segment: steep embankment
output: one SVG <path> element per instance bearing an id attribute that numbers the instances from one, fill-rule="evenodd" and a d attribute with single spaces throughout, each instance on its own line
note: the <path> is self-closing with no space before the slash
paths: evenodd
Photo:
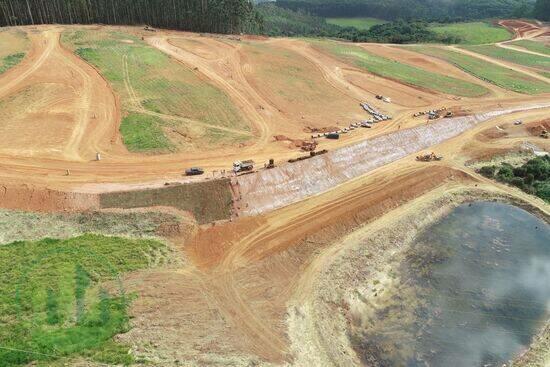
<path id="1" fill-rule="evenodd" d="M 307 160 L 244 176 L 238 177 L 238 189 L 242 199 L 238 204 L 243 215 L 253 215 L 276 209 L 319 193 L 394 161 L 413 153 L 437 144 L 456 136 L 480 123 L 496 117 L 520 111 L 548 107 L 548 103 L 529 107 L 498 110 L 482 114 L 446 119 L 431 124 L 419 126 L 381 136 L 319 156 Z"/>

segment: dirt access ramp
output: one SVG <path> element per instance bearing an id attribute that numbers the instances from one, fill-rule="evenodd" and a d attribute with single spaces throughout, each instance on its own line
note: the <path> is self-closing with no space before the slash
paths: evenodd
<path id="1" fill-rule="evenodd" d="M 550 107 L 550 103 L 529 106 L 497 110 L 479 114 L 446 119 L 433 123 L 395 132 L 368 140 L 302 161 L 247 175 L 238 177 L 237 181 L 239 196 L 240 215 L 249 216 L 267 212 L 321 193 L 382 166 L 457 136 L 480 123 L 499 116 L 522 111 Z"/>

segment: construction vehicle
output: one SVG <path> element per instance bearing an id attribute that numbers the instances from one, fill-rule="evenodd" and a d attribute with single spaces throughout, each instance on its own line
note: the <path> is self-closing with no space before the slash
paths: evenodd
<path id="1" fill-rule="evenodd" d="M 436 161 L 440 161 L 444 158 L 441 156 L 437 156 L 433 151 L 432 153 L 426 154 L 421 155 L 416 157 L 416 160 L 419 161 L 425 162 Z"/>
<path id="2" fill-rule="evenodd" d="M 335 132 L 327 134 L 327 139 L 337 139 L 335 140 L 339 139 L 340 135 L 337 133 L 333 133 Z"/>
<path id="3" fill-rule="evenodd" d="M 204 174 L 204 170 L 202 168 L 196 167 L 192 167 L 185 170 L 185 175 L 188 176 L 200 175 Z"/>
<path id="4" fill-rule="evenodd" d="M 269 159 L 269 161 L 265 166 L 266 169 L 270 169 L 275 168 L 274 159 L 270 158 L 272 159 Z"/>
<path id="5" fill-rule="evenodd" d="M 523 123 L 523 121 L 522 120 L 518 120 L 514 122 L 514 125 L 522 125 Z"/>
<path id="6" fill-rule="evenodd" d="M 430 120 L 434 120 L 440 118 L 440 116 L 438 112 L 434 111 L 429 111 L 428 114 L 428 119 Z"/>
<path id="7" fill-rule="evenodd" d="M 250 171 L 253 169 L 254 165 L 254 161 L 250 160 L 245 160 L 243 161 L 235 161 L 233 164 L 233 171 L 236 173 L 241 172 Z"/>
<path id="8" fill-rule="evenodd" d="M 452 118 L 454 116 L 453 112 L 450 111 L 446 113 L 444 117 L 447 118 Z"/>
<path id="9" fill-rule="evenodd" d="M 549 132 L 547 130 L 543 130 L 540 135 L 540 137 L 547 139 L 549 139 Z"/>
<path id="10" fill-rule="evenodd" d="M 156 32 L 156 29 L 153 28 L 147 25 L 144 27 L 144 29 L 145 31 Z"/>

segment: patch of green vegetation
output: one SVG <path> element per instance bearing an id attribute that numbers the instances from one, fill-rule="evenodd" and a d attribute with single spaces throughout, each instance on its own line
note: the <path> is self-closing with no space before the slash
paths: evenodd
<path id="1" fill-rule="evenodd" d="M 374 74 L 400 82 L 414 86 L 449 94 L 468 97 L 474 97 L 483 95 L 487 93 L 487 89 L 479 85 L 443 75 L 434 73 L 389 59 L 372 54 L 361 48 L 354 46 L 350 46 L 328 41 L 320 42 L 313 41 L 313 44 L 325 50 Z"/>
<path id="2" fill-rule="evenodd" d="M 510 69 L 493 64 L 489 65 L 486 61 L 455 51 L 439 47 L 423 46 L 414 46 L 409 49 L 431 56 L 437 57 L 451 63 L 478 78 L 506 89 L 525 94 L 537 94 L 550 92 L 550 84 Z"/>
<path id="3" fill-rule="evenodd" d="M 165 54 L 136 37 L 122 32 L 113 32 L 80 30 L 63 33 L 62 41 L 74 50 L 76 54 L 99 69 L 120 97 L 125 114 L 146 114 L 151 111 L 155 118 L 150 118 L 149 124 L 156 128 L 154 134 L 140 136 L 145 139 L 151 137 L 156 139 L 148 144 L 143 139 L 138 146 L 128 146 L 129 150 L 159 152 L 168 147 L 173 148 L 178 145 L 162 133 L 161 127 L 178 125 L 185 126 L 192 125 L 194 120 L 201 123 L 201 130 L 205 125 L 215 127 L 227 127 L 244 131 L 240 138 L 242 142 L 250 137 L 250 128 L 226 94 L 199 76 L 196 71 L 174 60 Z M 121 130 L 125 143 L 135 141 L 135 136 L 123 136 L 128 129 Z M 220 145 L 233 141 L 234 136 L 227 139 L 220 139 Z M 196 137 L 196 144 L 201 144 L 200 137 Z M 141 125 L 145 124 L 142 117 Z"/>
<path id="4" fill-rule="evenodd" d="M 494 45 L 480 45 L 476 46 L 464 46 L 465 49 L 497 59 L 503 60 L 524 66 L 536 68 L 542 71 L 550 71 L 550 57 L 541 56 L 514 50 L 502 48 Z"/>
<path id="5" fill-rule="evenodd" d="M 366 30 L 370 28 L 375 25 L 387 23 L 387 21 L 375 18 L 367 17 L 362 17 L 332 18 L 326 18 L 327 23 L 337 25 L 343 27 L 353 27 L 362 30 Z"/>
<path id="6" fill-rule="evenodd" d="M 528 40 L 521 40 L 510 43 L 510 45 L 518 46 L 526 49 L 530 51 L 548 55 L 550 56 L 550 47 L 545 44 L 541 42 L 534 41 Z"/>
<path id="7" fill-rule="evenodd" d="M 124 117 L 121 123 L 120 130 L 124 143 L 130 152 L 168 152 L 172 147 L 169 141 L 166 137 L 161 127 L 163 122 L 158 118 L 153 116 L 135 113 L 130 113 L 128 116 Z"/>
<path id="8" fill-rule="evenodd" d="M 84 235 L 75 238 L 64 240 L 45 239 L 34 242 L 15 242 L 0 247 L 0 321 L 3 325 L 0 329 L 0 366 L 27 365 L 34 361 L 52 361 L 69 356 L 82 356 L 98 362 L 127 365 L 133 362 L 127 347 L 113 343 L 112 337 L 129 329 L 127 308 L 132 298 L 125 294 L 119 278 L 121 274 L 146 268 L 165 256 L 166 246 L 154 240 L 135 240 L 95 235 Z"/>
<path id="9" fill-rule="evenodd" d="M 323 18 L 311 15 L 310 13 L 281 8 L 270 2 L 266 2 L 256 5 L 257 12 L 263 17 L 264 29 L 265 34 L 272 36 L 329 36 L 338 32 L 339 27 L 329 23 Z"/>
<path id="10" fill-rule="evenodd" d="M 7 56 L 0 60 L 0 74 L 1 74 L 20 63 L 23 58 L 25 57 L 25 53 L 15 53 L 17 54 L 12 54 Z"/>
<path id="11" fill-rule="evenodd" d="M 510 164 L 505 162 L 498 165 L 483 166 L 479 171 L 482 175 L 517 187 L 530 194 L 535 195 L 550 203 L 550 156 L 547 155 L 542 157 L 537 157 L 520 166 L 515 167 Z"/>
<path id="12" fill-rule="evenodd" d="M 486 22 L 466 22 L 462 23 L 440 24 L 432 24 L 430 27 L 431 30 L 441 35 L 448 35 L 456 37 L 459 41 L 458 43 L 470 45 L 475 45 L 500 42 L 511 39 L 511 33 L 506 28 L 492 25 Z"/>

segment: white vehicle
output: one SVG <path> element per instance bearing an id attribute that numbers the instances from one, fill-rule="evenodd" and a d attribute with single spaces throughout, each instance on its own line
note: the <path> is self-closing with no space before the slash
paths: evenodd
<path id="1" fill-rule="evenodd" d="M 247 160 L 243 161 L 237 161 L 233 163 L 233 171 L 236 173 L 245 171 L 249 171 L 253 169 L 254 162 L 251 160 Z"/>

